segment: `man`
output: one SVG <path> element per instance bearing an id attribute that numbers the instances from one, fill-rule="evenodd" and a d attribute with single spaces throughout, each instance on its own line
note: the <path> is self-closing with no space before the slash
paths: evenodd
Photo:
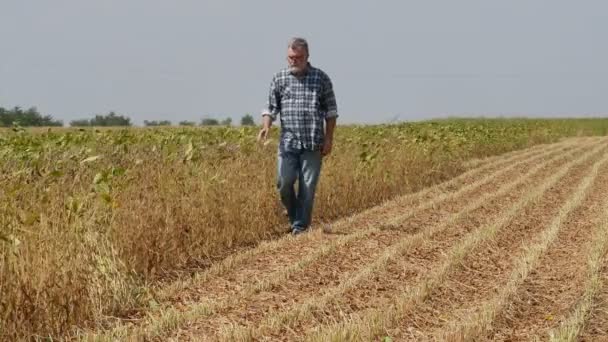
<path id="1" fill-rule="evenodd" d="M 287 61 L 289 67 L 276 73 L 271 82 L 267 106 L 262 113 L 263 126 L 258 135 L 258 141 L 262 142 L 267 139 L 272 123 L 279 115 L 281 128 L 277 165 L 277 185 L 281 200 L 287 211 L 291 233 L 295 235 L 305 232 L 310 226 L 315 192 L 321 169 L 322 159 L 331 153 L 337 115 L 337 106 L 330 78 L 321 70 L 312 66 L 308 61 L 309 53 L 307 41 L 302 38 L 293 38 L 288 42 Z M 298 191 L 297 196 L 293 187 L 298 179 Z"/>

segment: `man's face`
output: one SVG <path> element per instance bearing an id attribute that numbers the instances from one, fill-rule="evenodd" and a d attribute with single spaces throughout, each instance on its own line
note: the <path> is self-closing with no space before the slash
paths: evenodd
<path id="1" fill-rule="evenodd" d="M 288 64 L 292 73 L 298 74 L 302 73 L 306 70 L 308 63 L 308 57 L 307 53 L 304 49 L 298 48 L 292 49 L 294 48 L 288 48 L 288 53 L 287 58 Z"/>

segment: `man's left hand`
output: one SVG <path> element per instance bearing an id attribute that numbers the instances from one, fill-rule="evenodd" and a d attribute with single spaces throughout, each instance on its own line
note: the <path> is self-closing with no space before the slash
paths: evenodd
<path id="1" fill-rule="evenodd" d="M 321 153 L 324 157 L 329 155 L 331 153 L 333 144 L 332 140 L 326 140 L 323 145 Z"/>

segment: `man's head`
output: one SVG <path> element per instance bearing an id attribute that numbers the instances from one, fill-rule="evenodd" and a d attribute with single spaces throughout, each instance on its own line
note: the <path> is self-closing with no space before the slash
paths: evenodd
<path id="1" fill-rule="evenodd" d="M 296 37 L 289 40 L 288 47 L 287 59 L 289 67 L 291 72 L 295 74 L 301 74 L 305 72 L 308 66 L 308 60 L 309 54 L 308 45 L 307 41 L 303 38 Z"/>

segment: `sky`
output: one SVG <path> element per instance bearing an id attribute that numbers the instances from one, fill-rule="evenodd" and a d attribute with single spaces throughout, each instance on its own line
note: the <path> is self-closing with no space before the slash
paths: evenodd
<path id="1" fill-rule="evenodd" d="M 67 122 L 113 111 L 130 117 L 138 125 L 144 120 L 199 121 L 203 118 L 232 118 L 237 124 L 245 113 L 251 113 L 258 120 L 265 103 L 272 74 L 286 66 L 287 41 L 294 35 L 309 40 L 311 64 L 322 69 L 331 77 L 339 107 L 339 122 L 369 124 L 455 116 L 489 116 L 566 117 L 608 116 L 608 19 L 608 2 L 584 0 L 513 0 L 327 1 L 133 0 L 0 0 L 0 107 L 37 107 L 40 112 Z"/>

